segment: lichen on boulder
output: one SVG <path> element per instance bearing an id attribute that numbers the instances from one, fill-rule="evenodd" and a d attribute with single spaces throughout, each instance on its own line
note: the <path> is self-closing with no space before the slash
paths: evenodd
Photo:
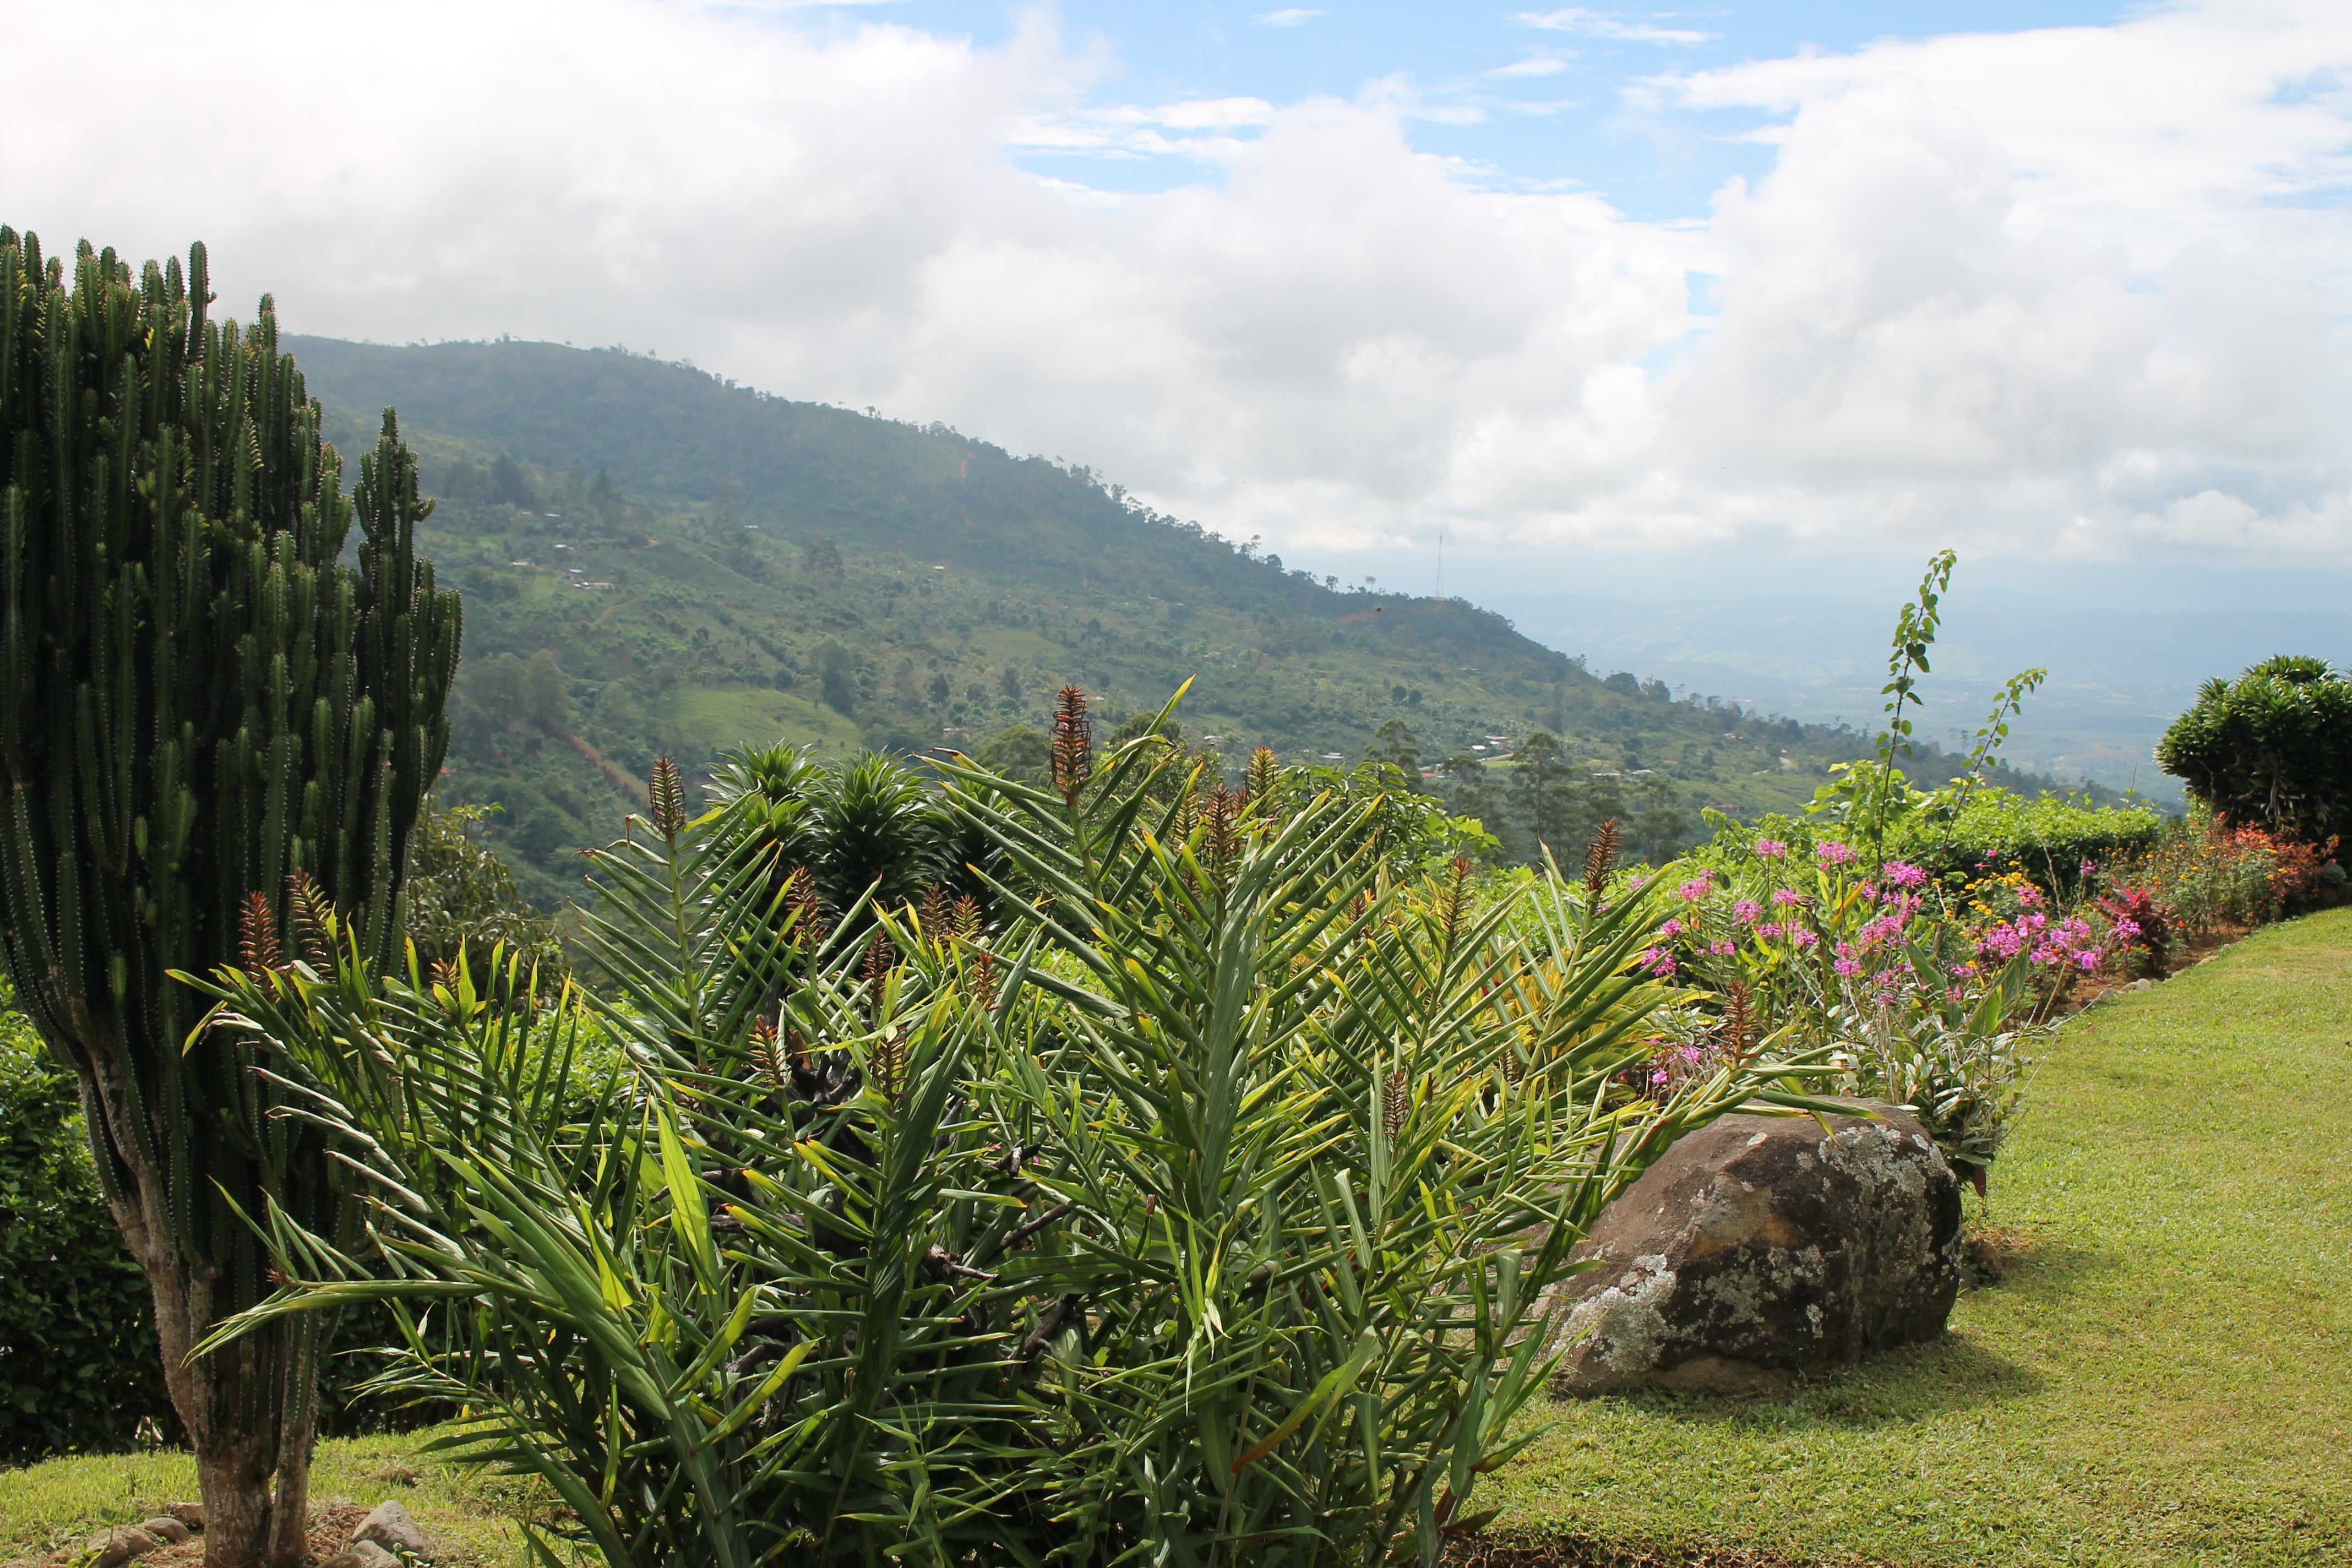
<path id="1" fill-rule="evenodd" d="M 1958 1183 L 1915 1118 L 1895 1107 L 1856 1107 L 1864 1114 L 1809 1117 L 1728 1116 L 1681 1140 L 1602 1213 L 1576 1255 L 1596 1265 L 1566 1286 L 1568 1349 L 1557 1381 L 1560 1392 L 1582 1395 L 1653 1385 L 1711 1392 L 1750 1392 L 1783 1384 L 1793 1373 L 1853 1364 L 1869 1351 L 1940 1335 L 1965 1273 Z"/>

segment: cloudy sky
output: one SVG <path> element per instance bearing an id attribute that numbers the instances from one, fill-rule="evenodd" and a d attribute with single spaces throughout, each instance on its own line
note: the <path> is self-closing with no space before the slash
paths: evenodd
<path id="1" fill-rule="evenodd" d="M 208 240 L 226 304 L 271 288 L 296 329 L 394 342 L 512 334 L 656 352 L 782 393 L 952 425 L 1014 449 L 1080 460 L 1170 510 L 1325 569 L 1418 574 L 1440 532 L 1465 576 L 1507 595 L 1711 572 L 1714 584 L 1908 580 L 1927 550 L 1950 543 L 1996 574 L 2189 600 L 2233 572 L 2339 603 L 2352 558 L 2344 329 L 2352 297 L 2352 6 L 2336 0 L 2159 4 L 1687 5 L 1674 10 L 1407 4 L 694 4 L 682 0 L 406 0 L 396 7 L 266 0 L 113 0 L 102 9 L 0 0 L 0 216 L 58 244 L 81 235 L 144 255 Z"/>

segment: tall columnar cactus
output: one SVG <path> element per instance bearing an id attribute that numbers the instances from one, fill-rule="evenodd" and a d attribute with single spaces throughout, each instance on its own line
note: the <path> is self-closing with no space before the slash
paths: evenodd
<path id="1" fill-rule="evenodd" d="M 406 840 L 446 745 L 445 702 L 458 654 L 459 605 L 414 553 L 414 526 L 429 510 L 391 413 L 352 497 L 291 357 L 279 354 L 270 300 L 247 329 L 208 320 L 205 250 L 135 274 L 112 250 L 44 260 L 37 237 L 0 226 L 0 946 L 24 1008 L 78 1075 L 109 1203 L 152 1285 L 170 1391 L 200 1458 L 209 1563 L 301 1562 L 317 1352 L 314 1335 L 262 1335 L 190 1365 L 183 1358 L 209 1325 L 266 1295 L 265 1256 L 236 1210 L 258 1218 L 268 1200 L 331 1229 L 343 1199 L 329 1161 L 241 1043 L 214 1032 L 191 1039 L 203 1008 L 170 972 L 205 973 L 237 958 L 241 919 L 286 915 L 289 883 L 307 874 L 381 964 L 394 956 Z M 356 568 L 341 563 L 354 511 L 362 530 Z"/>

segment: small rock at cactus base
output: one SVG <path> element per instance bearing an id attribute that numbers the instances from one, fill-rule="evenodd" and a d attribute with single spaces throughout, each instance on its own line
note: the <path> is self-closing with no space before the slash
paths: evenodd
<path id="1" fill-rule="evenodd" d="M 142 1521 L 139 1528 L 162 1541 L 175 1544 L 188 1541 L 192 1533 L 188 1526 L 174 1517 L 161 1516 Z"/>
<path id="2" fill-rule="evenodd" d="M 205 1517 L 202 1502 L 184 1501 L 167 1504 L 163 1511 L 192 1531 L 200 1531 L 204 1528 Z"/>
<path id="3" fill-rule="evenodd" d="M 319 1563 L 315 1568 L 400 1568 L 400 1559 L 375 1541 L 361 1541 Z"/>
<path id="4" fill-rule="evenodd" d="M 428 1536 L 398 1500 L 387 1500 L 368 1515 L 353 1533 L 353 1543 L 373 1542 L 394 1552 L 423 1557 L 432 1556 Z"/>
<path id="5" fill-rule="evenodd" d="M 83 1568 L 119 1568 L 163 1544 L 158 1539 L 142 1530 L 128 1526 L 118 1526 L 108 1532 L 92 1538 L 85 1550 L 86 1560 Z"/>
<path id="6" fill-rule="evenodd" d="M 1827 1116 L 1828 1129 L 1809 1116 L 1729 1115 L 1680 1140 L 1603 1211 L 1574 1255 L 1598 1265 L 1567 1283 L 1569 1346 L 1555 1384 L 1560 1394 L 1592 1394 L 1646 1385 L 1718 1394 L 1766 1393 L 1785 1385 L 1794 1373 L 1852 1364 L 1870 1351 L 1940 1335 L 1965 1273 L 1958 1182 L 1915 1118 L 1894 1107 L 1855 1105 L 1869 1114 Z"/>

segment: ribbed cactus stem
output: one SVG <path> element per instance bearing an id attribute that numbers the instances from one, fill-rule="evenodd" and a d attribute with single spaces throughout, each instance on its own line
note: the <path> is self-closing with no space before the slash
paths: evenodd
<path id="1" fill-rule="evenodd" d="M 316 1329 L 265 1332 L 190 1368 L 179 1360 L 208 1326 L 268 1293 L 254 1237 L 231 1205 L 259 1217 L 272 1201 L 306 1224 L 334 1229 L 345 1199 L 331 1164 L 240 1043 L 215 1035 L 190 1043 L 197 999 L 171 975 L 236 962 L 241 923 L 288 924 L 289 886 L 343 912 L 379 966 L 393 962 L 407 838 L 447 744 L 445 704 L 458 654 L 459 606 L 414 552 L 415 526 L 429 509 L 390 412 L 352 496 L 294 360 L 279 353 L 270 300 L 248 328 L 210 321 L 205 254 L 141 270 L 82 244 L 68 268 L 34 238 L 0 226 L 0 955 L 43 1038 L 78 1073 L 107 1197 L 153 1287 L 173 1400 L 198 1451 L 208 1502 L 207 1563 L 299 1559 Z M 355 569 L 341 560 L 355 514 L 362 533 Z M 275 1518 L 264 1486 L 278 1471 Z M 240 1476 L 243 1496 L 213 1495 Z"/>

